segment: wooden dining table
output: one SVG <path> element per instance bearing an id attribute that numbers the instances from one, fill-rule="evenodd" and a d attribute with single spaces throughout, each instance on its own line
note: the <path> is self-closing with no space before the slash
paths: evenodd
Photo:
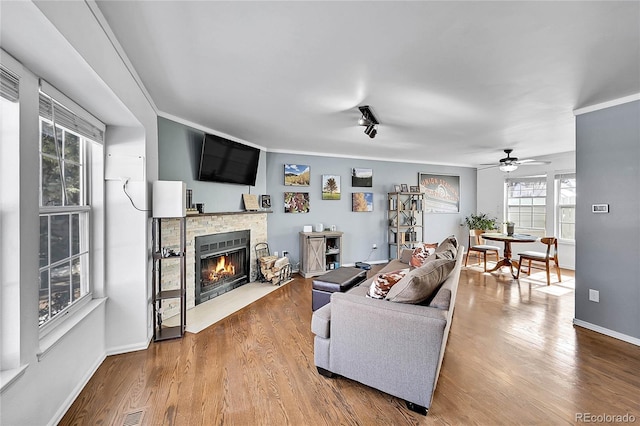
<path id="1" fill-rule="evenodd" d="M 537 241 L 538 237 L 532 235 L 522 234 L 517 234 L 509 235 L 501 233 L 483 233 L 480 237 L 486 240 L 496 241 L 500 241 L 504 243 L 503 257 L 497 263 L 495 267 L 486 272 L 493 272 L 499 270 L 505 266 L 509 267 L 512 276 L 516 279 L 516 273 L 514 273 L 514 267 L 517 272 L 518 266 L 518 261 L 511 259 L 511 243 L 529 243 Z"/>

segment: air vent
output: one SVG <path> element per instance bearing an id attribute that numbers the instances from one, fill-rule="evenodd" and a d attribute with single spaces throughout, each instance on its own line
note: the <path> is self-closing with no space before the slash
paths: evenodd
<path id="1" fill-rule="evenodd" d="M 140 425 L 142 424 L 142 420 L 145 412 L 144 410 L 140 410 L 138 411 L 129 413 L 125 415 L 122 426 L 135 426 Z"/>

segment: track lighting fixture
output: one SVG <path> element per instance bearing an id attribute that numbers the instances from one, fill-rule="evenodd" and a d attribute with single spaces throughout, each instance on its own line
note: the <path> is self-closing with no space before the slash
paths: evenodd
<path id="1" fill-rule="evenodd" d="M 363 116 L 358 120 L 358 125 L 366 127 L 364 131 L 370 138 L 374 138 L 377 133 L 377 125 L 380 124 L 379 122 L 371 110 L 369 106 L 360 106 L 358 107 Z"/>

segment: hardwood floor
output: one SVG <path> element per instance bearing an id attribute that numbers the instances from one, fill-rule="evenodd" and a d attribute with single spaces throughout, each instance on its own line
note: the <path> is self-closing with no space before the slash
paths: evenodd
<path id="1" fill-rule="evenodd" d="M 311 279 L 300 278 L 198 334 L 187 333 L 183 339 L 152 344 L 144 351 L 108 357 L 95 374 L 61 421 L 61 425 L 113 425 L 134 424 L 157 425 L 350 425 L 513 424 L 575 424 L 577 413 L 596 415 L 632 415 L 640 423 L 640 348 L 572 325 L 574 303 L 570 271 L 563 271 L 563 286 L 558 295 L 546 293 L 544 277 L 540 283 L 513 280 L 506 274 L 483 274 L 481 268 L 470 267 L 462 271 L 450 337 L 432 407 L 426 417 L 409 411 L 401 400 L 344 378 L 327 379 L 317 374 L 313 359 L 313 336 L 310 330 L 311 310 Z"/>

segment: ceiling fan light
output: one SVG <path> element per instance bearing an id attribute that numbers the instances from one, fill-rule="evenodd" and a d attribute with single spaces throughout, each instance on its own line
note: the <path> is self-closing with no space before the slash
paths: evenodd
<path id="1" fill-rule="evenodd" d="M 363 116 L 358 120 L 358 125 L 363 126 L 367 126 L 371 124 L 371 122 Z"/>
<path id="2" fill-rule="evenodd" d="M 502 172 L 510 172 L 515 171 L 518 167 L 517 165 L 513 164 L 502 164 L 504 165 L 500 165 L 499 168 Z"/>

